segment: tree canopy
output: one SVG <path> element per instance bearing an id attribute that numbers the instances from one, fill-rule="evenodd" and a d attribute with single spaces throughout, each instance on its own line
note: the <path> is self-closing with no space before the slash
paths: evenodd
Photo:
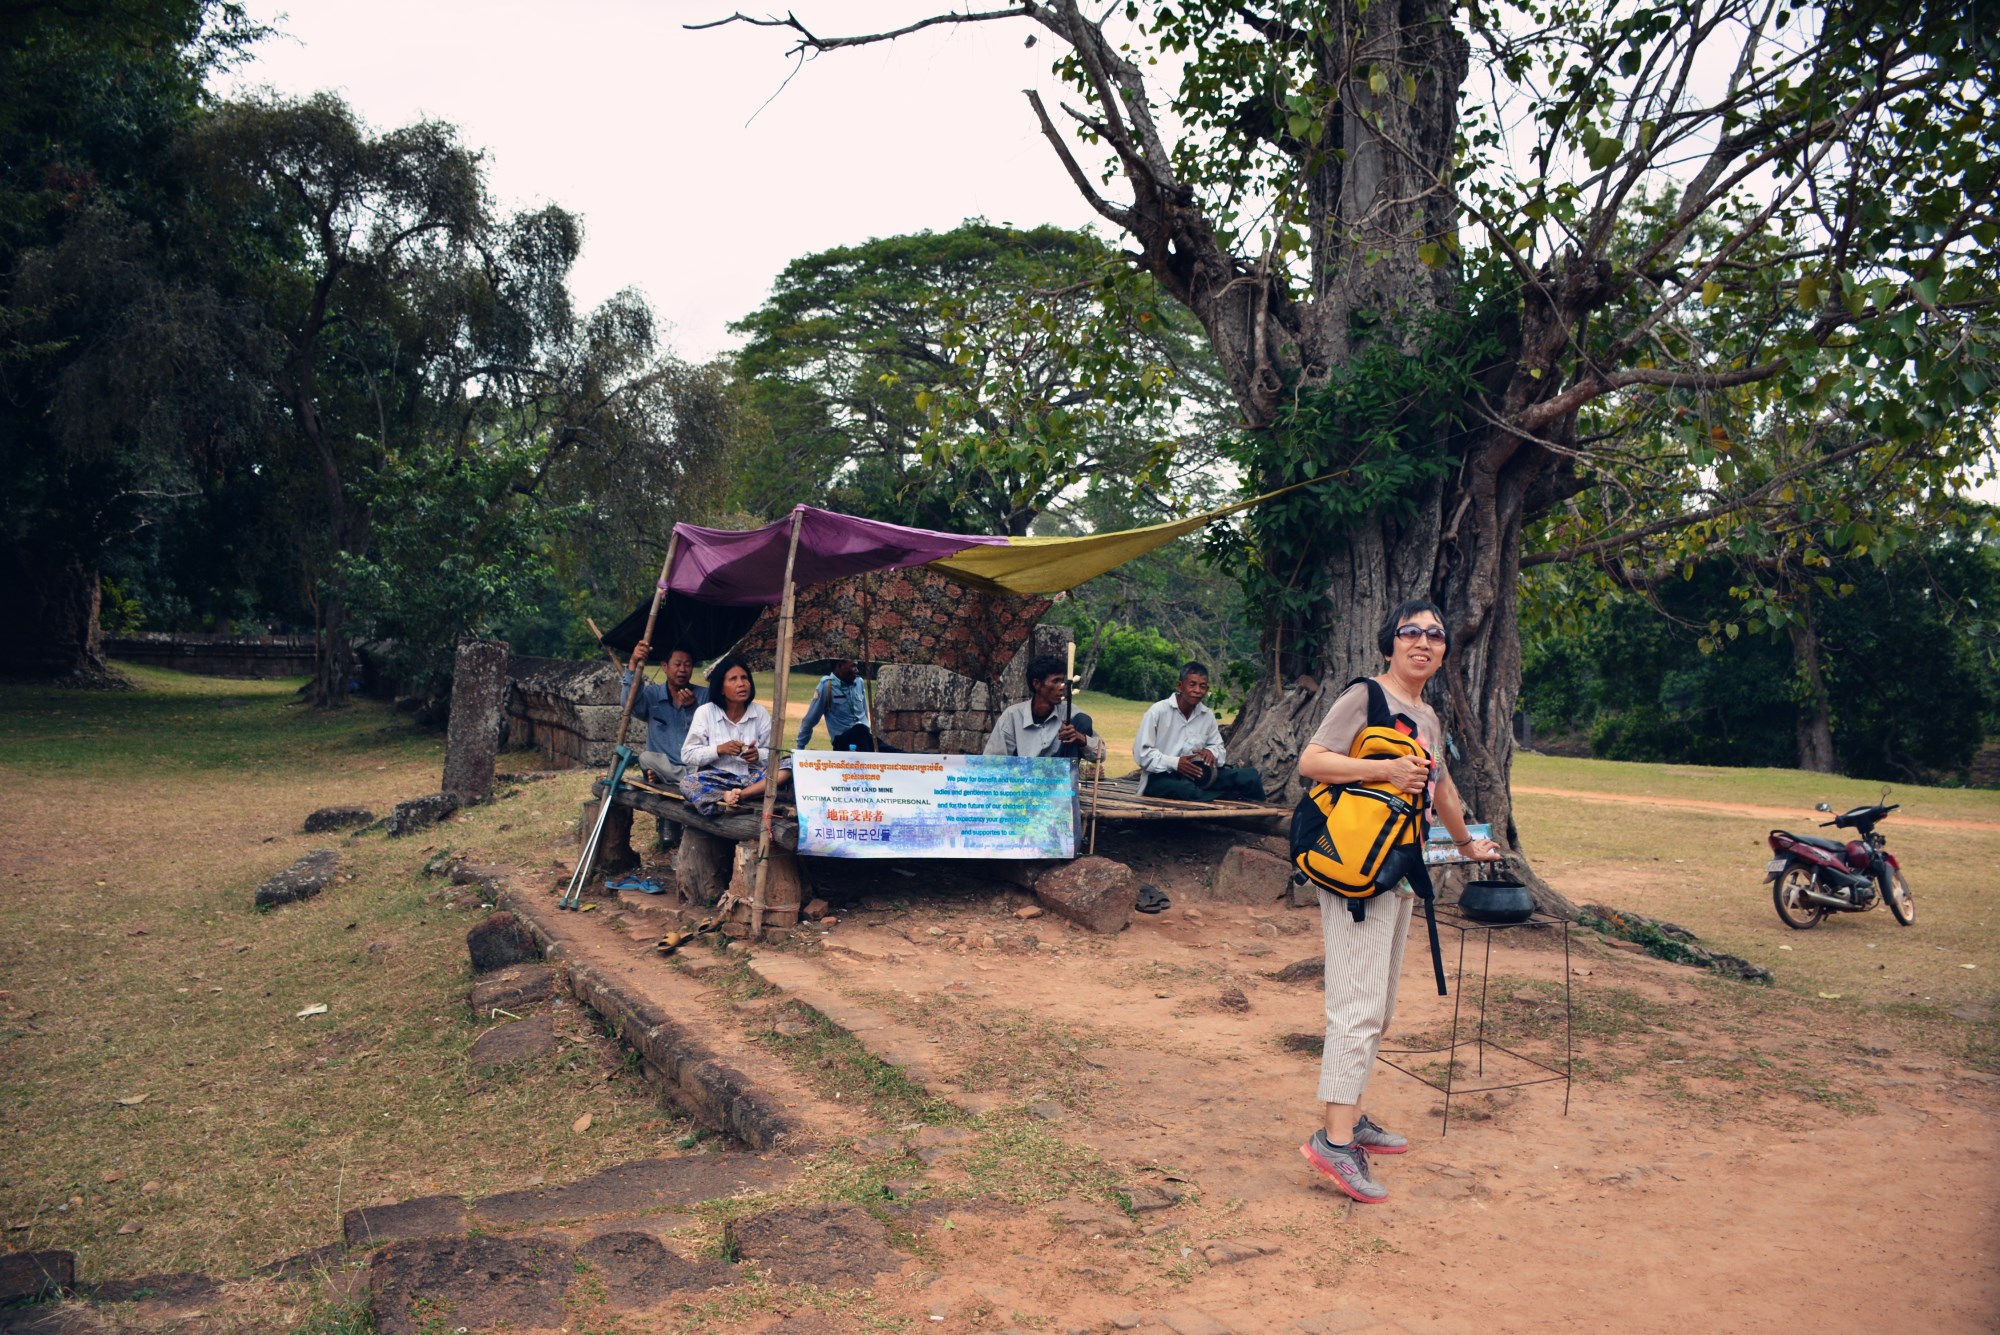
<path id="1" fill-rule="evenodd" d="M 787 29 L 800 59 L 960 24 L 1020 23 L 1054 39 L 1056 69 L 1078 100 L 1060 107 L 1074 141 L 1034 92 L 1028 105 L 1083 198 L 1132 242 L 1133 263 L 1200 319 L 1246 423 L 1252 487 L 1295 474 L 1302 455 L 1334 460 L 1371 492 L 1333 504 L 1332 540 L 1297 549 L 1296 517 L 1250 525 L 1257 571 L 1298 571 L 1299 600 L 1270 599 L 1266 638 L 1273 670 L 1247 705 L 1231 752 L 1284 776 L 1325 707 L 1321 687 L 1375 667 L 1374 630 L 1398 598 L 1427 593 L 1445 606 L 1455 642 L 1438 684 L 1471 807 L 1516 842 L 1506 781 L 1520 668 L 1516 586 L 1528 525 L 1575 496 L 1685 484 L 1655 498 L 1669 528 L 1691 528 L 1743 509 L 1777 475 L 1842 461 L 1842 441 L 1948 476 L 1985 450 L 1996 390 L 1991 319 L 2000 255 L 1993 93 L 2000 39 L 1961 6 L 1911 0 L 1816 8 L 1800 0 L 1677 0 L 1667 4 L 1529 0 L 1498 4 L 1176 0 L 1088 14 L 1073 0 L 944 11 L 892 31 L 826 36 L 801 17 L 736 20 Z M 1402 358 L 1430 368 L 1459 402 L 1442 406 L 1432 393 L 1359 398 L 1357 380 Z M 1569 546 L 1622 543 L 1651 521 L 1601 506 L 1601 521 L 1581 511 Z M 1753 470 L 1735 456 L 1759 440 L 1797 452 Z M 1765 429 L 1779 403 L 1804 432 Z"/>
<path id="2" fill-rule="evenodd" d="M 1093 236 L 1053 227 L 1020 230 L 975 220 L 949 232 L 895 236 L 806 256 L 786 266 L 768 303 L 734 327 L 748 339 L 736 362 L 770 434 L 741 472 L 744 508 L 766 515 L 807 499 L 860 513 L 938 528 L 1020 534 L 1073 489 L 1110 476 L 1121 486 L 1170 494 L 1178 476 L 1214 460 L 1214 410 L 1222 396 L 1208 352 L 1186 317 Z"/>
<path id="3" fill-rule="evenodd" d="M 316 630 L 321 648 L 315 700 L 338 705 L 352 681 L 352 637 L 388 638 L 419 694 L 436 695 L 456 635 L 486 632 L 548 604 L 547 582 L 597 563 L 612 566 L 598 611 L 623 604 L 648 544 L 714 493 L 712 464 L 735 413 L 719 372 L 684 366 L 661 349 L 651 310 L 631 292 L 579 313 L 567 284 L 583 240 L 579 220 L 555 205 L 504 215 L 489 200 L 482 157 L 441 121 L 376 131 L 337 97 L 212 99 L 204 78 L 257 34 L 234 4 L 132 3 L 8 12 L 7 174 L 0 176 L 0 457 L 14 479 L 4 510 L 26 636 L 7 666 L 55 674 L 91 663 L 100 573 L 115 575 L 119 617 L 259 614 Z M 623 542 L 605 542 L 600 524 L 619 524 Z"/>

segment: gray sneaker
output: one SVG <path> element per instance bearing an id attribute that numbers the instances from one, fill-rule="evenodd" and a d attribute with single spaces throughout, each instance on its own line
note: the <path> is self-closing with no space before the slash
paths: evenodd
<path id="1" fill-rule="evenodd" d="M 1408 1150 L 1409 1142 L 1406 1137 L 1380 1127 L 1364 1114 L 1354 1126 L 1352 1137 L 1354 1143 L 1363 1147 L 1371 1154 L 1399 1154 Z"/>
<path id="2" fill-rule="evenodd" d="M 1386 1200 L 1388 1192 L 1370 1176 L 1367 1151 L 1357 1144 L 1336 1148 L 1321 1129 L 1300 1149 L 1301 1154 L 1335 1185 L 1354 1200 L 1364 1203 L 1378 1203 Z"/>

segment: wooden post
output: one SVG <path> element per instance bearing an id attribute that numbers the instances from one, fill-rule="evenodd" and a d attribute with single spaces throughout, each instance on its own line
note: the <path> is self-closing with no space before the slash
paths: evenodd
<path id="1" fill-rule="evenodd" d="M 1090 828 L 1088 850 L 1089 855 L 1094 856 L 1097 827 L 1097 815 L 1099 788 L 1104 761 L 1099 760 L 1094 763 L 1090 815 Z"/>
<path id="2" fill-rule="evenodd" d="M 761 939 L 766 901 L 766 890 L 774 805 L 778 784 L 778 762 L 785 749 L 788 706 L 788 684 L 793 637 L 794 599 L 794 570 L 803 510 L 795 507 L 792 518 L 777 636 L 772 734 L 761 816 L 756 867 L 751 908 L 750 940 Z"/>
<path id="3" fill-rule="evenodd" d="M 671 532 L 666 555 L 656 587 L 656 592 L 641 639 L 649 643 L 654 633 L 660 608 L 665 597 L 677 548 L 678 536 L 677 530 Z M 643 678 L 643 669 L 633 672 L 631 684 L 627 691 L 614 748 L 622 746 Z"/>

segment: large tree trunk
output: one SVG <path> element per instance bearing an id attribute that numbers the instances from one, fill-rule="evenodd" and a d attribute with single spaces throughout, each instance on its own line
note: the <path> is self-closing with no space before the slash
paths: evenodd
<path id="1" fill-rule="evenodd" d="M 0 656 L 0 674 L 27 678 L 110 682 L 113 678 L 104 659 L 99 619 L 100 591 L 98 572 L 73 553 L 55 553 L 34 544 L 18 541 L 7 544 L 4 573 L 0 573 Z"/>
<path id="2" fill-rule="evenodd" d="M 1809 600 L 1801 600 L 1789 625 L 1799 697 L 1797 732 L 1798 768 L 1821 773 L 1835 773 L 1834 747 L 1831 732 L 1830 703 L 1825 683 L 1817 631 Z"/>
<path id="3" fill-rule="evenodd" d="M 1525 854 L 1511 799 L 1512 726 L 1522 670 L 1515 608 L 1521 535 L 1529 494 L 1547 482 L 1547 456 L 1515 451 L 1505 467 L 1488 468 L 1491 503 L 1481 504 L 1477 485 L 1467 485 L 1491 459 L 1491 450 L 1475 450 L 1462 474 L 1428 485 L 1411 515 L 1402 519 L 1375 517 L 1358 527 L 1320 571 L 1321 597 L 1312 629 L 1319 649 L 1308 662 L 1278 644 L 1279 673 L 1263 682 L 1246 703 L 1230 738 L 1230 756 L 1256 765 L 1289 802 L 1301 794 L 1296 760 L 1341 690 L 1355 677 L 1379 674 L 1386 666 L 1377 638 L 1397 604 L 1411 597 L 1428 597 L 1444 608 L 1452 639 L 1443 668 L 1430 684 L 1429 699 L 1448 731 L 1446 764 L 1471 820 L 1491 823 L 1496 838 L 1511 851 Z M 1516 864 L 1543 910 L 1574 917 L 1577 907 L 1522 863 Z"/>

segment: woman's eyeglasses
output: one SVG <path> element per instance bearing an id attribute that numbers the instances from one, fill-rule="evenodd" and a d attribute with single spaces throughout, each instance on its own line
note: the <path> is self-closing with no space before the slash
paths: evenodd
<path id="1" fill-rule="evenodd" d="M 1395 633 L 1397 639 L 1413 644 L 1420 640 L 1425 640 L 1434 645 L 1443 645 L 1447 640 L 1447 634 L 1442 628 L 1434 626 L 1421 626 L 1413 624 L 1399 626 Z"/>

